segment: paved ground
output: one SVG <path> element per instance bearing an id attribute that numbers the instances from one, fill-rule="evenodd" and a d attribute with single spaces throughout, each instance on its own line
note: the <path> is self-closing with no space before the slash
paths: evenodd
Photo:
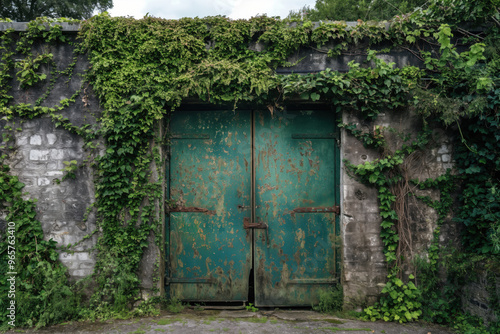
<path id="1" fill-rule="evenodd" d="M 188 309 L 179 314 L 163 313 L 159 317 L 140 318 L 124 320 L 116 320 L 108 322 L 76 322 L 44 328 L 37 331 L 31 330 L 15 330 L 7 333 L 73 333 L 77 334 L 90 333 L 135 334 L 156 333 L 169 333 L 182 334 L 186 333 L 205 334 L 219 333 L 238 334 L 279 334 L 284 333 L 297 334 L 308 333 L 365 334 L 372 333 L 383 334 L 453 334 L 450 330 L 432 325 L 415 323 L 411 324 L 400 324 L 380 322 L 365 322 L 354 320 L 339 319 L 312 311 L 287 311 L 281 310 L 252 312 L 244 311 L 219 311 L 211 310 L 197 311 Z"/>

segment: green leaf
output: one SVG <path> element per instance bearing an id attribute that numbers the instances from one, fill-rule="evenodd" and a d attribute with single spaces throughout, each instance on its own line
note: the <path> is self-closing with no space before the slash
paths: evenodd
<path id="1" fill-rule="evenodd" d="M 311 95 L 310 96 L 312 101 L 318 101 L 320 99 L 320 95 L 316 93 L 311 93 Z"/>
<path id="2" fill-rule="evenodd" d="M 479 173 L 481 171 L 481 167 L 479 166 L 474 166 L 474 165 L 470 167 L 465 170 L 465 173 L 468 174 L 472 174 Z"/>
<path id="3" fill-rule="evenodd" d="M 309 93 L 305 92 L 307 93 L 302 93 L 300 96 L 300 98 L 304 100 L 308 100 L 309 98 Z"/>

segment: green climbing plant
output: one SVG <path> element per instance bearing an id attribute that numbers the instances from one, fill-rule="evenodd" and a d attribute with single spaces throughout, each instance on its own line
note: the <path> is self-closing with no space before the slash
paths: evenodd
<path id="1" fill-rule="evenodd" d="M 428 148 L 430 126 L 445 127 L 457 140 L 455 154 L 456 176 L 415 184 L 437 187 L 441 192 L 442 205 L 420 196 L 421 201 L 436 209 L 441 222 L 449 206 L 450 189 L 445 188 L 444 182 L 454 182 L 464 190 L 458 201 L 462 205 L 456 212 L 456 222 L 464 227 L 463 242 L 469 252 L 489 255 L 498 262 L 499 237 L 498 218 L 499 171 L 498 146 L 499 65 L 498 6 L 493 0 L 461 1 L 453 5 L 432 0 L 427 10 L 395 18 L 390 26 L 363 24 L 352 27 L 339 23 L 289 22 L 263 16 L 234 21 L 224 17 L 166 20 L 150 17 L 138 20 L 101 14 L 81 23 L 78 41 L 70 40 L 56 21 L 42 18 L 29 23 L 26 32 L 4 31 L 0 33 L 0 112 L 6 122 L 48 116 L 56 125 L 81 136 L 92 155 L 91 161 L 96 170 L 97 258 L 93 279 L 97 286 L 88 304 L 76 315 L 72 306 L 63 306 L 67 313 L 57 313 L 55 298 L 75 303 L 75 289 L 48 290 L 28 287 L 31 278 L 43 277 L 38 286 L 67 285 L 52 242 L 46 241 L 42 250 L 36 240 L 43 240 L 42 235 L 26 240 L 27 254 L 23 259 L 39 259 L 45 264 L 19 267 L 29 295 L 21 301 L 27 305 L 36 299 L 39 306 L 34 313 L 19 315 L 26 326 L 53 323 L 68 317 L 104 318 L 127 313 L 139 293 L 138 267 L 144 251 L 153 238 L 161 248 L 160 222 L 155 205 L 162 201 L 162 158 L 158 148 L 165 143 L 161 129 L 167 116 L 189 97 L 214 104 L 228 104 L 236 108 L 244 102 L 278 109 L 295 98 L 332 105 L 336 112 L 357 113 L 367 122 L 374 122 L 381 113 L 397 113 L 410 108 L 422 117 L 423 130 L 420 135 L 405 139 L 400 148 L 390 152 L 384 134 L 388 129 L 380 125 L 365 133 L 354 124 L 343 125 L 346 131 L 380 153 L 380 158 L 355 166 L 345 162 L 352 174 L 377 189 L 381 216 L 381 234 L 389 275 L 379 303 L 365 311 L 368 318 L 401 321 L 414 320 L 422 316 L 436 319 L 421 301 L 425 298 L 444 299 L 446 295 L 434 296 L 419 284 L 420 276 L 405 275 L 403 269 L 409 260 L 404 251 L 405 239 L 399 226 L 404 219 L 397 212 L 396 186 L 408 181 L 403 177 L 407 161 L 414 152 Z M 96 124 L 74 124 L 61 113 L 86 97 L 83 86 L 54 106 L 47 106 L 47 99 L 58 78 L 71 79 L 80 54 L 84 54 L 90 64 L 84 82 L 92 87 L 103 109 Z M 276 75 L 276 68 L 292 66 L 288 58 L 302 48 L 313 48 L 332 57 L 358 53 L 367 57 L 367 63 L 350 62 L 346 73 L 329 70 L 308 74 Z M 375 49 L 381 45 L 386 52 L 396 48 L 404 48 L 422 62 L 423 68 L 408 66 L 401 68 L 383 60 Z M 33 104 L 13 102 L 11 90 L 14 80 L 28 90 L 34 85 L 47 89 Z M 66 69 L 56 70 L 50 47 L 70 42 L 77 52 Z M 440 231 L 439 222 L 429 252 L 429 273 L 435 273 L 442 260 L 443 251 L 438 241 Z M 33 215 L 35 203 L 6 194 L 4 210 L 22 205 Z M 463 22 L 486 25 L 479 34 L 461 28 Z M 28 229 L 42 233 L 40 222 L 33 220 Z M 13 126 L 3 130 L 4 142 L 10 141 Z M 3 182 L 15 182 L 5 168 Z M 449 311 L 441 308 L 439 318 L 445 322 Z M 66 166 L 70 176 L 76 163 Z"/>

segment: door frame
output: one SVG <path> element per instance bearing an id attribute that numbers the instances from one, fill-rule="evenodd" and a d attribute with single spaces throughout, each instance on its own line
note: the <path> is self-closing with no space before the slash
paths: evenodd
<path id="1" fill-rule="evenodd" d="M 160 150 L 162 154 L 163 183 L 163 199 L 160 217 L 163 222 L 161 231 L 162 235 L 162 243 L 159 269 L 160 271 L 160 294 L 169 298 L 168 280 L 169 242 L 169 215 L 167 207 L 166 200 L 170 198 L 170 148 L 168 134 L 170 131 L 169 125 L 170 113 L 168 113 L 161 125 L 159 133 L 161 137 L 165 139 L 165 143 Z M 339 228 L 338 232 L 340 240 L 339 251 L 337 266 L 339 269 L 336 274 L 337 280 L 337 284 L 343 284 L 344 240 L 344 234 L 342 214 L 343 200 L 343 190 L 341 187 L 344 174 L 344 168 L 341 158 L 343 151 L 341 140 L 344 132 L 341 128 L 337 128 L 336 136 L 337 154 L 339 158 L 338 169 L 335 175 L 335 194 L 340 210 L 336 216 L 335 223 Z M 337 115 L 336 119 L 343 120 L 344 112 L 337 112 L 335 106 L 325 103 L 313 103 L 300 100 L 290 100 L 282 105 L 289 110 L 329 110 Z M 194 99 L 188 100 L 173 112 L 193 111 L 197 110 L 209 112 L 213 112 L 225 110 L 234 110 L 234 105 L 226 104 L 219 105 L 211 104 Z M 238 109 L 243 110 L 251 110 L 253 115 L 253 110 L 269 110 L 269 106 L 257 104 L 242 103 L 238 105 Z M 254 257 L 254 247 L 252 244 L 252 260 Z M 252 144 L 252 155 L 254 155 L 254 141 Z M 252 167 L 252 177 L 255 177 L 255 171 Z M 254 238 L 254 232 L 252 229 L 252 242 Z M 256 129 L 252 129 L 253 134 Z M 255 191 L 253 193 L 255 197 Z"/>

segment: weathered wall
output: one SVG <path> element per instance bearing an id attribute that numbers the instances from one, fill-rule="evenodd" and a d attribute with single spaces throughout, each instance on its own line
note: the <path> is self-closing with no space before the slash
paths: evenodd
<path id="1" fill-rule="evenodd" d="M 7 123 L 15 130 L 10 132 L 14 139 L 6 145 L 14 145 L 13 150 L 6 151 L 9 155 L 8 161 L 12 171 L 25 185 L 24 191 L 28 193 L 27 197 L 38 200 L 37 207 L 37 218 L 42 224 L 46 240 L 53 239 L 61 246 L 73 245 L 95 230 L 95 213 L 91 209 L 87 215 L 87 210 L 94 201 L 94 189 L 92 169 L 84 160 L 88 159 L 82 138 L 62 128 L 56 128 L 52 119 L 48 116 L 27 120 L 16 119 Z M 92 273 L 95 261 L 91 248 L 95 245 L 96 235 L 72 247 L 73 253 L 60 252 L 60 259 L 68 268 L 72 278 L 76 279 L 86 277 Z M 99 112 L 99 105 L 88 86 L 85 91 L 61 114 L 77 126 L 93 121 Z M 73 77 L 66 83 L 67 78 L 56 81 L 52 90 L 41 106 L 52 107 L 59 104 L 61 100 L 69 98 L 82 86 L 82 75 L 89 64 L 80 56 Z M 50 84 L 51 75 L 48 66 L 43 66 L 40 71 L 48 75 L 47 80 L 29 89 L 22 89 L 17 81 L 13 81 L 12 93 L 15 103 L 35 104 L 36 100 L 46 92 Z M 69 45 L 44 45 L 44 52 L 53 53 L 59 72 L 63 70 L 73 61 L 73 47 Z M 76 170 L 76 177 L 59 182 L 66 173 L 62 171 L 66 165 L 62 162 L 76 160 L 81 167 Z M 68 37 L 74 38 L 76 34 L 68 33 Z M 1 126 L 0 132 L 8 132 Z M 6 124 L 5 118 L 1 125 Z"/>
<path id="2" fill-rule="evenodd" d="M 50 116 L 45 116 L 26 121 L 18 119 L 7 122 L 4 118 L 0 124 L 0 137 L 3 132 L 9 132 L 13 137 L 14 150 L 5 151 L 10 155 L 7 161 L 13 173 L 24 183 L 28 198 L 37 199 L 37 218 L 42 224 L 45 240 L 54 239 L 60 247 L 71 245 L 70 251 L 61 251 L 59 259 L 68 269 L 69 276 L 74 280 L 90 276 L 93 272 L 97 257 L 94 249 L 97 243 L 98 234 L 94 233 L 96 228 L 96 210 L 93 206 L 95 199 L 94 189 L 95 171 L 92 165 L 99 151 L 104 149 L 104 144 L 99 138 L 92 143 L 98 146 L 95 150 L 87 149 L 81 137 L 62 127 L 56 127 Z M 38 98 L 51 91 L 40 106 L 52 107 L 60 105 L 60 101 L 71 98 L 75 92 L 80 91 L 75 100 L 59 114 L 68 119 L 70 123 L 78 127 L 89 124 L 97 130 L 98 126 L 97 120 L 101 112 L 99 102 L 89 85 L 84 82 L 84 74 L 90 65 L 84 55 L 75 55 L 73 45 L 60 43 L 56 45 L 45 44 L 33 53 L 53 53 L 57 71 L 63 71 L 78 57 L 71 79 L 64 75 L 55 81 L 50 89 L 52 76 L 50 68 L 46 64 L 40 68 L 40 72 L 47 74 L 47 79 L 27 89 L 21 88 L 19 82 L 15 81 L 12 89 L 13 103 L 23 103 L 35 105 Z M 150 245 L 145 251 L 143 260 L 140 265 L 141 288 L 145 299 L 151 294 L 151 290 L 161 288 L 159 260 L 162 256 L 152 234 L 149 239 Z M 73 178 L 62 179 L 67 172 L 63 171 L 66 166 L 63 162 L 76 160 L 78 167 Z M 79 26 L 63 23 L 63 29 L 67 37 L 74 42 Z M 0 23 L 0 30 L 13 26 L 16 31 L 23 31 L 27 28 L 25 23 Z M 157 218 L 161 220 L 162 208 L 157 202 Z M 153 177 L 156 181 L 159 176 L 153 167 Z M 10 125 L 14 131 L 7 131 L 3 125 Z M 24 58 L 18 54 L 18 59 Z M 7 146 L 12 145 L 10 141 Z"/>
<path id="3" fill-rule="evenodd" d="M 499 320 L 491 303 L 492 298 L 492 294 L 496 294 L 496 299 L 500 294 L 500 277 L 495 275 L 487 277 L 486 270 L 482 269 L 470 274 L 473 281 L 467 284 L 462 290 L 461 301 L 463 309 L 471 314 L 476 315 L 488 322 L 495 322 Z"/>
<path id="4" fill-rule="evenodd" d="M 382 220 L 380 214 L 376 188 L 366 186 L 348 174 L 344 165 L 341 174 L 342 209 L 343 247 L 344 245 L 343 264 L 344 293 L 347 305 L 357 306 L 373 304 L 377 299 L 386 281 L 387 269 L 380 233 L 380 224 Z M 343 113 L 343 123 L 355 123 L 361 131 L 370 132 L 377 126 L 393 129 L 382 131 L 388 143 L 387 149 L 391 152 L 401 148 L 403 141 L 399 134 L 412 134 L 413 141 L 421 126 L 419 118 L 407 110 L 393 113 L 381 114 L 375 122 L 368 122 L 358 115 Z M 408 165 L 409 179 L 425 180 L 445 174 L 447 169 L 452 167 L 451 154 L 452 146 L 449 138 L 439 132 L 432 136 L 429 151 L 412 156 Z M 410 216 L 411 243 L 414 254 L 425 252 L 433 238 L 433 232 L 437 225 L 437 216 L 436 211 L 411 196 L 408 205 Z M 344 131 L 342 135 L 342 159 L 357 165 L 380 158 L 378 151 L 365 148 L 358 139 Z M 444 224 L 447 231 L 442 234 L 442 242 L 446 243 L 457 232 L 452 224 Z M 438 192 L 434 190 L 421 191 L 415 190 L 420 195 L 427 195 L 437 200 Z"/>
<path id="5" fill-rule="evenodd" d="M 55 127 L 51 119 L 43 117 L 22 123 L 17 120 L 13 128 L 21 127 L 21 131 L 15 132 L 15 150 L 8 160 L 13 171 L 25 184 L 29 197 L 38 199 L 38 218 L 42 223 L 46 239 L 54 239 L 61 245 L 74 244 L 95 229 L 95 211 L 91 209 L 88 219 L 84 221 L 86 211 L 94 201 L 94 179 L 92 168 L 83 161 L 89 158 L 82 139 L 66 130 Z M 380 234 L 380 219 L 376 189 L 368 187 L 351 178 L 343 166 L 341 178 L 341 219 L 343 246 L 343 283 L 347 305 L 357 306 L 375 303 L 386 279 L 387 271 Z M 452 166 L 450 141 L 444 134 L 436 133 L 435 148 L 417 159 L 418 164 L 413 177 L 423 179 L 440 175 Z M 421 203 L 413 202 L 410 209 L 414 211 L 412 220 L 413 242 L 415 250 L 424 250 L 431 240 L 436 221 L 436 212 Z M 61 253 L 60 259 L 69 269 L 70 275 L 75 279 L 91 275 L 95 261 L 95 255 L 90 250 L 97 242 L 95 236 L 75 246 L 75 254 Z M 335 60 L 329 58 L 322 52 L 301 49 L 291 60 L 307 57 L 300 64 L 286 70 L 315 72 L 328 68 L 344 71 L 349 60 L 363 61 L 364 57 L 344 56 Z M 376 125 L 390 126 L 404 133 L 413 133 L 421 125 L 408 111 L 399 114 L 381 115 L 375 123 L 368 123 L 358 115 L 343 113 L 343 123 L 356 123 L 367 130 Z M 90 88 L 84 85 L 82 92 L 75 102 L 64 113 L 75 125 L 92 122 L 100 111 L 98 102 Z M 159 248 L 155 246 L 151 235 L 151 246 L 147 249 L 140 267 L 140 275 L 145 292 L 162 285 L 157 280 L 159 270 L 156 262 L 161 257 Z M 341 158 L 357 164 L 376 159 L 377 153 L 367 149 L 354 137 L 342 130 L 341 141 Z M 43 105 L 51 107 L 57 104 L 61 99 L 68 98 L 81 86 L 81 77 L 74 74 L 69 83 L 58 81 Z M 28 91 L 16 86 L 13 93 L 15 103 L 32 103 L 46 91 L 50 78 L 48 70 L 44 69 L 49 76 L 44 85 L 38 85 Z M 50 46 L 58 67 L 61 71 L 73 60 L 73 49 L 69 46 Z M 63 177 L 63 161 L 76 160 L 79 166 L 75 179 L 68 179 L 58 184 L 53 179 Z M 401 66 L 416 62 L 411 56 L 403 51 L 380 56 L 395 61 Z M 88 66 L 84 58 L 80 57 L 75 73 L 83 73 Z M 158 204 L 158 218 L 162 219 L 163 208 Z M 67 26 L 66 30 L 70 34 L 76 27 Z M 453 235 L 454 229 L 450 226 L 448 234 Z M 447 240 L 447 231 L 443 236 L 443 243 Z M 395 140 L 395 148 L 402 143 Z"/>

